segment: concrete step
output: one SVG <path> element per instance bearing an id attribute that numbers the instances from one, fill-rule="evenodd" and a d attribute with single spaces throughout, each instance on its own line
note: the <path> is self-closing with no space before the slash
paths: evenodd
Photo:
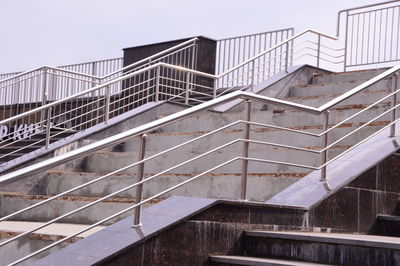
<path id="1" fill-rule="evenodd" d="M 328 264 L 343 265 L 399 265 L 400 244 L 397 238 L 381 236 L 329 233 L 298 232 L 245 231 L 245 254 L 250 256 L 276 258 Z"/>
<path id="2" fill-rule="evenodd" d="M 352 81 L 336 82 L 325 84 L 316 84 L 300 85 L 292 87 L 289 93 L 290 98 L 291 97 L 317 96 L 323 95 L 338 94 L 342 94 L 348 91 L 365 82 L 367 80 L 354 80 Z M 370 91 L 391 90 L 392 88 L 392 82 L 390 78 L 386 78 L 372 85 L 364 91 Z"/>
<path id="3" fill-rule="evenodd" d="M 87 227 L 89 225 L 77 224 L 70 224 L 54 223 L 31 234 L 20 238 L 20 240 L 9 243 L 0 249 L 1 265 L 7 265 L 21 258 L 62 238 L 73 234 Z M 43 224 L 44 223 L 20 221 L 4 221 L 0 223 L 0 238 L 1 242 L 5 241 L 22 233 L 35 228 Z M 50 250 L 36 256 L 18 265 L 26 265 L 47 255 L 50 253 L 60 249 L 71 243 L 88 236 L 104 228 L 104 226 L 98 226 L 73 238 L 68 241 L 50 249 Z"/>
<path id="4" fill-rule="evenodd" d="M 377 91 L 373 91 L 361 92 L 346 100 L 339 104 L 338 106 L 357 106 L 361 104 L 365 105 L 369 105 L 379 100 L 388 95 L 392 91 L 388 90 L 381 90 Z M 305 105 L 315 107 L 319 107 L 340 96 L 342 94 L 335 94 L 333 95 L 311 96 L 282 98 L 284 100 Z M 389 99 L 385 100 L 384 103 L 390 103 L 391 99 L 390 97 Z"/>
<path id="5" fill-rule="evenodd" d="M 319 165 L 321 155 L 307 152 L 283 148 L 278 148 L 261 145 L 255 146 L 251 145 L 249 151 L 249 157 L 271 160 L 278 160 L 300 164 L 313 165 Z M 221 152 L 205 156 L 187 164 L 179 167 L 168 172 L 170 174 L 180 174 L 199 173 L 219 164 L 236 157 L 241 156 L 242 145 L 240 142 L 239 145 L 235 145 L 228 149 L 225 149 Z M 132 163 L 134 155 L 130 152 L 124 153 L 108 153 L 97 153 L 87 157 L 87 166 L 86 170 L 89 172 L 106 173 L 122 168 Z M 167 156 L 163 156 L 150 160 L 145 163 L 145 174 L 154 174 L 169 168 L 204 153 L 206 151 L 200 151 L 196 152 L 184 150 L 172 152 Z M 249 171 L 259 173 L 264 173 L 285 172 L 261 163 L 255 165 Z M 218 173 L 223 173 L 225 174 L 241 172 L 241 165 L 232 164 L 228 167 L 223 167 L 213 172 Z M 329 158 L 333 158 L 351 146 L 342 145 L 331 149 L 328 153 Z M 131 168 L 124 171 L 127 174 L 136 174 L 137 168 Z M 306 147 L 315 150 L 321 150 L 323 146 Z"/>
<path id="6" fill-rule="evenodd" d="M 68 212 L 76 209 L 98 199 L 97 197 L 65 196 L 33 209 L 15 216 L 12 220 L 20 221 L 41 222 L 46 222 Z M 56 222 L 61 223 L 88 224 L 92 224 L 116 213 L 119 211 L 128 207 L 135 203 L 135 199 L 131 198 L 111 198 Z M 0 198 L 0 203 L 2 207 L 0 211 L 0 218 L 10 214 L 39 202 L 50 197 L 46 195 L 28 195 L 13 193 L 1 193 Z M 108 225 L 132 214 L 134 212 L 129 212 L 105 223 L 104 225 Z M 155 203 L 157 201 L 153 201 L 151 204 Z"/>
<path id="7" fill-rule="evenodd" d="M 239 138 L 243 138 L 245 131 L 242 129 L 234 129 L 219 132 L 211 137 L 206 137 L 200 140 L 195 141 L 161 157 L 166 160 L 175 160 L 178 155 L 184 158 L 193 157 L 207 151 Z M 298 147 L 313 147 L 322 146 L 322 138 L 318 137 L 303 135 L 296 133 L 272 129 L 258 128 L 253 128 L 250 133 L 250 138 L 253 140 L 291 145 Z M 146 156 L 152 155 L 182 143 L 203 135 L 204 132 L 184 132 L 180 133 L 172 133 L 154 134 L 148 135 L 146 147 Z M 346 138 L 337 145 L 353 145 L 358 141 L 367 136 L 375 132 L 388 123 L 384 121 L 367 126 L 355 133 L 351 138 Z M 360 123 L 353 124 L 348 123 L 331 131 L 328 135 L 329 144 L 335 141 L 358 128 L 364 124 Z M 131 155 L 131 163 L 137 159 L 138 139 L 135 138 L 125 143 L 124 151 L 133 152 Z M 319 134 L 322 130 L 322 125 L 295 127 L 293 129 Z M 240 154 L 242 144 L 238 143 L 224 148 L 223 151 L 231 151 L 235 154 Z M 90 165 L 94 159 L 88 156 L 86 162 L 87 171 L 98 171 Z M 256 149 L 265 148 L 269 146 L 257 144 L 250 144 L 250 149 Z M 121 153 L 112 155 L 117 158 L 126 156 Z M 107 168 L 109 165 L 102 164 L 98 169 Z M 101 152 L 91 156 L 100 157 Z M 171 154 L 176 157 L 167 158 Z"/>
<path id="8" fill-rule="evenodd" d="M 230 199 L 239 199 L 239 195 L 241 178 L 241 171 L 226 173 L 214 172 L 205 175 L 179 188 L 172 192 L 160 197 L 160 199 L 168 198 L 172 195 Z M 248 175 L 248 199 L 256 201 L 265 201 L 288 186 L 307 174 L 303 169 L 290 173 L 279 173 L 257 172 L 251 170 Z M 40 181 L 49 184 L 45 187 L 47 195 L 55 195 L 94 179 L 100 175 L 93 173 L 80 173 L 68 172 L 52 173 L 50 172 Z M 87 187 L 87 188 L 68 194 L 77 197 L 91 197 L 93 198 L 103 196 L 132 184 L 137 180 L 135 175 L 123 175 L 119 176 L 112 176 Z M 171 173 L 165 174 L 150 181 L 144 185 L 143 192 L 144 199 L 150 197 L 184 181 L 197 174 L 193 172 L 181 173 L 183 174 Z M 136 190 L 132 189 L 128 191 L 121 193 L 119 197 L 115 196 L 115 199 L 120 198 L 123 200 L 127 198 L 132 200 L 136 195 Z M 239 161 L 235 166 L 238 168 L 242 165 Z M 147 173 L 146 177 L 150 176 Z"/>
<path id="9" fill-rule="evenodd" d="M 379 215 L 377 218 L 377 229 L 375 233 L 374 234 L 387 236 L 400 237 L 400 216 L 386 215 Z"/>
<path id="10" fill-rule="evenodd" d="M 214 130 L 228 124 L 239 120 L 243 120 L 244 116 L 243 112 L 216 113 L 210 112 L 203 112 L 189 117 L 178 122 L 163 127 L 153 133 L 166 134 L 170 133 L 172 134 L 176 133 L 189 135 L 193 132 L 205 132 Z M 268 108 L 268 111 L 258 110 L 251 112 L 251 120 L 253 121 L 277 126 L 288 127 L 323 125 L 323 115 L 317 115 L 294 110 L 284 110 L 281 108 Z M 340 106 L 331 110 L 329 122 L 331 124 L 336 124 L 344 120 L 350 116 L 360 111 L 368 106 L 368 104 L 359 104 L 355 105 Z M 382 104 L 379 104 L 367 111 L 351 120 L 351 123 L 367 121 L 376 116 L 389 109 L 391 107 L 387 102 Z M 384 120 L 386 118 L 382 118 L 380 121 Z M 236 126 L 236 128 L 240 128 L 240 126 Z"/>
<path id="11" fill-rule="evenodd" d="M 265 266 L 308 266 L 327 265 L 325 264 L 320 264 L 303 262 L 299 261 L 287 260 L 277 259 L 265 258 L 246 256 L 222 255 L 213 255 L 209 257 L 212 266 L 225 265 L 234 265 Z"/>
<path id="12" fill-rule="evenodd" d="M 361 70 L 344 72 L 334 73 L 330 73 L 318 74 L 314 75 L 313 79 L 313 83 L 316 84 L 318 83 L 323 84 L 338 82 L 345 82 L 357 80 L 367 80 L 372 78 L 382 73 L 388 69 L 389 68 L 381 68 L 377 69 Z"/>

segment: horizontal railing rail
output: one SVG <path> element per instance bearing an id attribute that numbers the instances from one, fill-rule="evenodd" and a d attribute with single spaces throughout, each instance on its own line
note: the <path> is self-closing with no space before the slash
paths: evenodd
<path id="1" fill-rule="evenodd" d="M 76 209 L 71 211 L 0 243 L 0 247 L 94 205 L 128 190 L 135 188 L 139 191 L 137 195 L 138 202 L 129 207 L 99 221 L 78 232 L 59 240 L 48 246 L 40 249 L 16 261 L 12 265 L 22 262 L 50 248 L 134 209 L 135 213 L 133 226 L 140 226 L 141 206 L 207 174 L 238 161 L 242 162 L 241 184 L 240 199 L 246 199 L 248 167 L 248 162 L 254 162 L 281 165 L 321 171 L 321 181 L 327 182 L 329 177 L 325 175 L 327 166 L 348 152 L 389 127 L 391 128 L 390 137 L 395 135 L 395 125 L 399 120 L 395 112 L 400 106 L 397 102 L 398 86 L 398 73 L 400 69 L 400 64 L 359 85 L 342 95 L 319 107 L 313 107 L 278 99 L 258 95 L 248 92 L 238 91 L 151 122 L 121 133 L 36 164 L 15 171 L 0 177 L 0 184 L 4 184 L 26 176 L 40 173 L 76 159 L 87 156 L 99 150 L 124 142 L 135 137 L 139 137 L 139 156 L 137 161 L 85 183 L 18 211 L 0 218 L 0 222 L 13 218 L 20 214 L 40 206 L 85 187 L 132 168 L 138 166 L 138 182 L 129 185 Z M 211 131 L 147 157 L 145 155 L 145 146 L 147 135 L 156 130 L 191 116 L 196 113 L 204 111 L 236 99 L 245 99 L 244 119 L 229 123 Z M 268 124 L 252 121 L 251 116 L 251 102 L 257 102 L 285 107 L 314 115 L 324 115 L 322 132 L 315 133 L 272 124 Z M 198 155 L 169 167 L 157 173 L 144 178 L 143 168 L 146 162 L 159 158 L 163 158 L 170 152 L 203 139 L 215 135 L 235 126 L 242 126 L 245 137 L 230 140 Z M 241 155 L 232 154 L 232 158 L 219 162 L 214 166 L 190 177 L 184 181 L 142 200 L 142 185 L 147 183 L 173 170 L 218 153 L 231 146 L 242 143 Z M 369 88 L 378 82 L 391 77 L 393 87 L 392 91 L 358 112 L 329 128 L 329 112 L 348 98 L 357 94 Z M 254 140 L 250 138 L 251 126 L 278 130 L 318 138 L 323 138 L 323 147 L 319 149 L 312 149 L 304 147 L 261 140 Z M 254 157 L 249 156 L 249 145 L 260 145 L 311 153 L 321 156 L 321 162 L 319 166 Z M 372 134 L 362 139 L 345 151 L 328 160 L 327 151 L 345 139 L 353 135 L 370 124 L 386 115 L 390 115 L 389 123 Z M 353 118 L 363 114 L 389 98 L 392 106 L 338 139 L 328 142 L 328 134 Z M 157 68 L 168 64 L 159 63 L 153 67 Z M 185 69 L 189 72 L 200 74 L 197 71 Z M 211 78 L 216 76 L 205 74 Z M 147 70 L 142 69 L 143 73 Z"/>

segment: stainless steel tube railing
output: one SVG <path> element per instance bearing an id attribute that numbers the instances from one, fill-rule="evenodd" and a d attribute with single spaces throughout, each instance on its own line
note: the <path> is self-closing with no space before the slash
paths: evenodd
<path id="1" fill-rule="evenodd" d="M 198 112 L 204 111 L 229 101 L 240 98 L 245 100 L 283 106 L 287 108 L 316 115 L 323 114 L 332 109 L 350 97 L 370 87 L 376 83 L 388 77 L 398 78 L 397 73 L 400 69 L 400 64 L 386 71 L 372 79 L 356 87 L 344 94 L 317 108 L 245 92 L 239 91 L 229 94 L 138 127 L 86 146 L 45 161 L 13 172 L 0 177 L 0 185 L 28 175 L 36 174 L 77 158 L 86 156 L 96 151 L 125 141 L 136 136 L 141 136 L 155 130 L 188 117 Z M 237 143 L 243 143 L 272 146 L 323 155 L 326 151 L 345 138 L 355 133 L 357 128 L 337 141 L 329 144 L 325 141 L 325 146 L 319 150 L 314 150 L 290 145 L 250 139 L 247 133 L 245 138 L 235 139 L 175 165 L 133 184 L 128 186 L 72 211 L 1 243 L 0 247 L 9 243 L 21 237 L 87 208 L 127 190 L 140 186 L 172 170 L 210 155 Z M 314 137 L 326 137 L 329 132 L 338 127 L 349 119 L 362 114 L 364 110 L 352 115 L 332 128 L 325 127 L 321 133 L 312 133 L 294 129 L 260 123 L 251 121 L 250 108 L 245 108 L 245 120 L 240 120 L 221 127 L 191 140 L 187 141 L 148 157 L 141 158 L 136 162 L 74 188 L 54 196 L 46 200 L 4 217 L 0 221 L 4 221 L 21 213 L 42 205 L 62 196 L 87 186 L 132 167 L 142 165 L 151 160 L 181 147 L 240 124 L 271 128 Z M 345 153 L 340 154 L 328 161 L 324 156 L 320 166 L 316 166 L 251 157 L 245 152 L 246 156 L 237 156 L 192 177 L 187 180 L 143 200 L 117 213 L 91 225 L 84 229 L 35 252 L 15 262 L 11 265 L 21 262 L 52 247 L 133 209 L 139 210 L 136 214 L 140 218 L 140 206 L 150 201 L 174 190 L 198 178 L 219 168 L 239 160 L 244 161 L 251 161 L 272 164 L 278 164 L 321 171 L 321 181 L 329 180 L 326 174 L 326 167 Z M 387 99 L 393 98 L 398 93 L 397 82 L 394 82 L 394 87 L 392 92 L 365 108 L 367 110 Z M 349 151 L 377 134 L 388 127 L 392 127 L 399 120 L 392 116 L 390 123 L 370 136 L 365 138 L 348 150 Z M 383 112 L 358 128 L 362 128 L 378 118 L 395 111 L 400 105 L 394 102 L 391 108 Z M 242 189 L 241 198 L 246 199 L 246 189 Z M 140 219 L 135 219 L 134 226 L 140 226 Z M 246 188 L 247 180 L 243 178 L 242 187 Z M 244 151 L 248 149 L 248 145 L 244 145 Z M 246 166 L 241 169 L 246 174 Z M 250 130 L 246 125 L 246 133 Z"/>

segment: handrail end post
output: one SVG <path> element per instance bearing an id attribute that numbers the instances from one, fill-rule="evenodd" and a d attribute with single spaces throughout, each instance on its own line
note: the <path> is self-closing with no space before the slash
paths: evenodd
<path id="1" fill-rule="evenodd" d="M 145 134 L 141 134 L 139 142 L 139 146 L 138 161 L 142 161 L 143 160 L 145 156 L 146 142 L 147 135 Z M 142 205 L 140 205 L 135 208 L 134 219 L 134 221 L 132 225 L 132 227 L 140 227 L 141 225 L 141 215 Z M 137 174 L 137 182 L 141 182 L 143 180 L 144 174 L 144 162 L 143 162 L 138 165 Z M 137 186 L 136 195 L 136 200 L 138 204 L 142 201 L 143 193 L 143 184 L 141 184 Z"/>

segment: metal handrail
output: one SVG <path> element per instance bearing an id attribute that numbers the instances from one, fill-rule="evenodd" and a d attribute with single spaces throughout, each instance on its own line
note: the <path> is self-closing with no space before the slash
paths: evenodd
<path id="1" fill-rule="evenodd" d="M 0 121 L 0 124 L 2 124 L 22 118 L 39 111 L 44 110 L 57 104 L 59 104 L 97 90 L 100 88 L 104 87 L 122 80 L 155 68 L 159 66 L 165 66 L 174 69 L 194 74 L 213 79 L 219 79 L 229 75 L 238 69 L 252 62 L 270 52 L 289 43 L 295 39 L 307 33 L 313 33 L 336 41 L 336 38 L 311 29 L 307 29 L 277 45 L 253 57 L 225 72 L 218 75 L 214 75 L 197 71 L 186 71 L 186 68 L 163 63 L 157 63 L 121 77 L 116 78 L 100 85 L 64 98 L 53 102 L 49 104 L 43 105 L 25 113 Z M 109 75 L 117 73 L 124 69 L 131 68 L 140 64 L 148 61 L 158 56 L 169 52 L 173 50 L 198 40 L 198 38 L 194 38 L 171 48 L 149 57 L 110 74 Z M 44 68 L 56 70 L 72 74 L 81 74 L 76 72 L 48 66 L 36 69 L 29 72 L 37 71 Z M 98 77 L 90 75 L 82 74 L 83 76 L 100 80 L 106 77 Z M 16 76 L 23 75 L 27 73 L 23 73 Z M 8 79 L 15 78 L 13 77 Z"/>
<path id="2" fill-rule="evenodd" d="M 130 138 L 141 135 L 177 121 L 185 118 L 197 112 L 209 109 L 217 105 L 239 98 L 247 100 L 254 100 L 266 103 L 276 104 L 314 114 L 325 113 L 327 110 L 321 107 L 316 108 L 272 98 L 239 91 L 182 111 L 149 123 L 100 141 L 37 164 L 14 172 L 6 175 L 0 178 L 0 183 L 8 182 L 24 176 L 28 173 L 34 174 L 79 157 L 85 156 L 100 149 L 125 141 Z M 1 243 L 0 246 L 4 245 L 66 217 L 96 204 L 104 200 L 127 190 L 143 184 L 170 171 L 213 153 L 238 142 L 253 143 L 297 150 L 319 154 L 324 154 L 333 144 L 328 145 L 325 141 L 325 147 L 320 150 L 315 150 L 287 145 L 239 138 L 231 141 L 171 167 L 138 182 L 123 188 L 119 190 L 51 220 L 35 228 L 21 234 Z M 185 181 L 165 190 L 115 214 L 91 225 L 77 233 L 60 240 L 25 257 L 13 263 L 12 265 L 23 261 L 35 255 L 94 227 L 137 207 L 141 206 L 151 200 L 161 196 L 195 179 L 237 160 L 261 162 L 306 168 L 306 169 L 326 171 L 326 166 L 331 162 L 342 156 L 346 151 L 327 162 L 326 158 L 322 165 L 318 167 L 272 160 L 253 158 L 247 156 L 236 157 L 203 172 Z M 217 129 L 204 135 L 175 146 L 152 156 L 129 165 L 72 189 L 54 196 L 44 201 L 7 216 L 0 219 L 2 221 L 28 210 L 44 204 L 61 196 L 81 188 L 99 181 L 109 176 L 145 162 L 167 152 L 220 131 L 229 127 L 242 123 L 268 127 L 271 125 L 266 125 L 249 121 L 240 120 Z M 374 84 L 380 80 L 395 73 L 399 69 L 400 65 L 388 70 L 374 78 L 349 91 L 349 94 L 353 95 Z M 329 132 L 326 127 L 325 130 L 319 134 L 314 134 L 295 130 L 296 133 L 310 135 L 317 137 L 325 135 Z M 394 104 L 391 108 L 367 123 L 367 124 L 387 113 L 391 112 L 400 106 L 400 104 Z M 330 103 L 331 106 L 335 106 L 343 101 L 334 99 Z M 399 120 L 398 118 L 385 127 L 392 126 Z M 354 145 L 357 146 L 372 137 L 371 136 Z M 344 138 L 357 131 L 355 130 L 345 136 Z M 393 95 L 399 92 L 397 88 Z M 325 180 L 322 173 L 321 180 Z M 365 125 L 358 127 L 362 129 Z M 288 130 L 294 132 L 293 128 Z M 135 209 L 139 211 L 140 218 L 140 209 Z"/>
<path id="3" fill-rule="evenodd" d="M 219 75 L 214 75 L 202 72 L 168 64 L 164 63 L 157 63 L 129 74 L 125 76 L 120 77 L 113 80 L 97 86 L 91 88 L 85 91 L 77 93 L 66 98 L 55 101 L 18 115 L 4 120 L 0 121 L 0 125 L 2 124 L 6 124 L 42 111 L 47 110 L 52 107 L 79 97 L 92 92 L 96 91 L 100 89 L 108 86 L 112 84 L 134 76 L 143 73 L 152 69 L 155 69 L 161 66 L 170 68 L 185 72 L 209 78 L 216 80 L 227 74 L 223 73 Z M 396 72 L 400 69 L 400 64 L 380 74 L 374 78 L 366 82 L 343 94 L 318 108 L 317 107 L 318 112 L 323 112 L 327 110 L 350 97 L 354 94 L 360 91 L 386 77 Z M 304 32 L 298 35 L 304 34 Z"/>
<path id="4" fill-rule="evenodd" d="M 190 108 L 146 124 L 110 137 L 85 146 L 34 165 L 29 166 L 4 175 L 0 177 L 0 183 L 11 181 L 28 173 L 37 173 L 55 166 L 67 161 L 74 159 L 86 154 L 117 144 L 122 141 L 144 133 L 148 131 L 152 131 L 166 125 L 185 118 L 192 114 L 196 113 L 239 98 L 253 100 L 258 100 L 262 102 L 267 103 L 285 106 L 295 109 L 316 114 L 320 113 L 317 108 L 307 106 L 282 100 L 241 91 L 237 91 L 220 97 Z"/>
<path id="5" fill-rule="evenodd" d="M 315 114 L 320 114 L 325 112 L 329 109 L 339 104 L 350 97 L 366 89 L 377 82 L 392 75 L 400 70 L 400 64 L 394 67 L 365 82 L 319 107 L 312 107 L 283 100 L 242 91 L 233 92 L 215 99 L 168 116 L 127 131 L 121 133 L 106 139 L 85 146 L 38 164 L 30 166 L 2 176 L 0 179 L 0 183 L 13 180 L 28 173 L 34 174 L 48 169 L 57 165 L 65 162 L 104 148 L 110 146 L 117 144 L 127 139 L 159 128 L 163 126 L 185 118 L 193 114 L 239 98 L 243 99 L 260 101 L 266 103 L 283 106 Z M 203 74 L 202 72 L 186 69 L 192 73 Z M 183 68 L 169 65 L 172 67 L 183 70 Z M 205 74 L 210 77 L 215 76 L 210 74 Z M 168 65 L 163 63 L 157 63 L 159 64 Z"/>
<path id="6" fill-rule="evenodd" d="M 172 47 L 150 56 L 141 60 L 119 69 L 111 73 L 101 76 L 96 76 L 79 72 L 63 69 L 63 67 L 67 67 L 85 64 L 100 62 L 114 59 L 116 58 L 110 59 L 93 61 L 76 64 L 73 64 L 55 67 L 47 65 L 28 71 L 21 72 L 11 77 L 1 80 L 0 79 L 0 83 L 9 80 L 13 79 L 17 77 L 25 75 L 35 71 L 47 68 L 65 72 L 67 73 L 79 75 L 101 80 L 109 77 L 113 75 L 121 72 L 125 70 L 139 65 L 143 63 L 146 63 L 155 58 L 181 47 L 193 42 L 198 41 L 198 38 L 196 37 Z"/>
<path id="7" fill-rule="evenodd" d="M 337 30 L 336 37 L 339 37 L 340 25 L 340 15 L 345 12 L 352 11 L 354 10 L 367 8 L 377 6 L 389 4 L 397 2 L 399 2 L 399 0 L 393 0 L 389 1 L 381 2 L 378 3 L 365 5 L 352 8 L 345 9 L 338 11 L 337 20 Z"/>
<path id="8" fill-rule="evenodd" d="M 88 74 L 82 73 L 64 69 L 57 67 L 50 66 L 48 65 L 44 65 L 44 66 L 31 70 L 24 72 L 8 78 L 1 80 L 0 79 L 0 83 L 1 83 L 20 77 L 36 71 L 48 69 L 52 70 L 56 70 L 62 72 L 64 72 L 70 74 L 78 75 L 94 79 L 99 79 L 99 77 Z"/>
<path id="9" fill-rule="evenodd" d="M 259 58 L 280 47 L 289 43 L 299 37 L 307 33 L 312 33 L 322 36 L 320 37 L 325 37 L 329 39 L 336 40 L 337 40 L 337 38 L 320 32 L 315 30 L 309 29 L 307 29 L 297 34 L 267 50 L 253 57 L 225 72 L 221 74 L 220 73 L 220 77 L 227 75 L 235 70 L 239 69 L 241 67 L 246 65 Z"/>

